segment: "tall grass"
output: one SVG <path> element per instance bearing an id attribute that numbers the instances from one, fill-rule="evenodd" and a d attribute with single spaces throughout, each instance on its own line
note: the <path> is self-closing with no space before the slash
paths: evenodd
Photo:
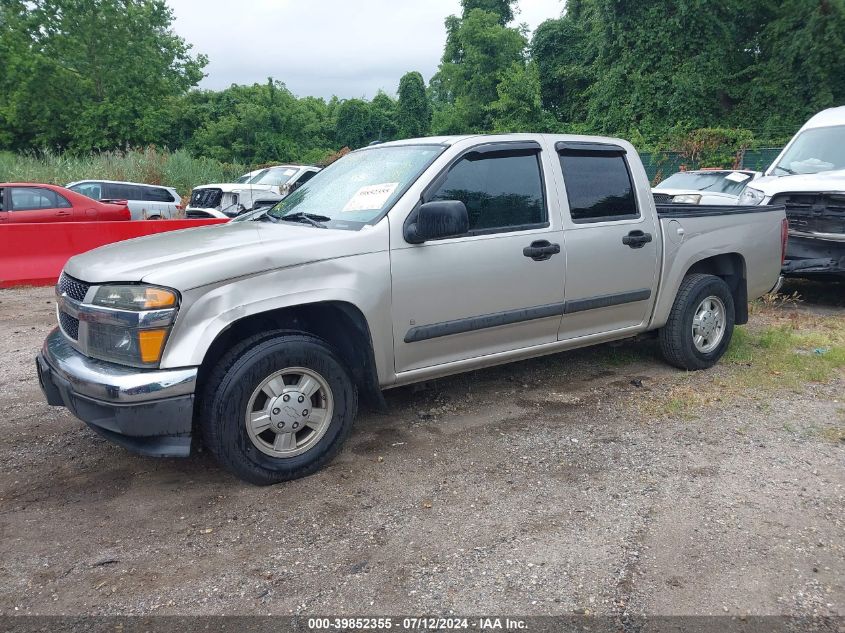
<path id="1" fill-rule="evenodd" d="M 103 152 L 77 156 L 46 151 L 42 152 L 18 154 L 0 151 L 0 182 L 39 182 L 64 186 L 72 181 L 88 179 L 120 180 L 172 186 L 185 198 L 196 185 L 220 182 L 230 182 L 251 169 L 245 165 L 224 163 L 208 158 L 195 158 L 184 150 L 170 151 L 149 147 L 139 150 Z"/>

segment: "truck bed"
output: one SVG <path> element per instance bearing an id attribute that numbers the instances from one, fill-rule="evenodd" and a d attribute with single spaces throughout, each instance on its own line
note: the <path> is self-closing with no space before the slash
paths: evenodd
<path id="1" fill-rule="evenodd" d="M 755 213 L 764 213 L 774 211 L 785 211 L 785 205 L 750 206 L 716 205 L 703 205 L 668 203 L 656 203 L 658 217 L 663 218 L 683 218 L 706 217 Z"/>

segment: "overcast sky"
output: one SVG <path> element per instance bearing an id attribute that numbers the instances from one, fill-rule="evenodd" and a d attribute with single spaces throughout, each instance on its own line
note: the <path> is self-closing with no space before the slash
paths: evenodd
<path id="1" fill-rule="evenodd" d="M 444 18 L 461 11 L 458 0 L 168 0 L 176 15 L 175 31 L 210 59 L 202 88 L 219 89 L 235 84 L 264 83 L 269 75 L 281 81 L 296 95 L 329 97 L 334 94 L 342 98 L 373 97 L 380 88 L 394 95 L 400 78 L 407 71 L 418 70 L 428 81 L 437 68 L 445 41 Z M 516 22 L 526 22 L 532 30 L 545 19 L 560 17 L 563 0 L 521 0 Z"/>

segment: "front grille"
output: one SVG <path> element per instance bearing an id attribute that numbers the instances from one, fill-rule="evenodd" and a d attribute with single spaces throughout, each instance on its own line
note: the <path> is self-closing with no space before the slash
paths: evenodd
<path id="1" fill-rule="evenodd" d="M 82 301 L 91 285 L 70 276 L 63 272 L 60 277 L 57 288 L 59 294 L 65 294 L 69 297 L 77 301 Z"/>
<path id="2" fill-rule="evenodd" d="M 662 193 L 653 193 L 653 197 L 656 204 L 672 203 L 672 196 L 668 194 Z"/>
<path id="3" fill-rule="evenodd" d="M 197 208 L 216 208 L 220 205 L 223 194 L 221 189 L 217 188 L 203 188 L 193 190 L 191 197 L 189 206 Z"/>
<path id="4" fill-rule="evenodd" d="M 78 340 L 79 332 L 79 320 L 59 310 L 59 321 L 62 331 L 70 338 L 74 340 Z"/>
<path id="5" fill-rule="evenodd" d="M 845 195 L 836 193 L 786 193 L 773 196 L 770 205 L 785 205 L 790 230 L 802 232 L 833 233 L 845 233 Z"/>

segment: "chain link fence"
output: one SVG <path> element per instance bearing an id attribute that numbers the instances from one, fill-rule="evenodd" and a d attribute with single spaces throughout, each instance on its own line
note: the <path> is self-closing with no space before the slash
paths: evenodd
<path id="1" fill-rule="evenodd" d="M 689 159 L 680 152 L 666 151 L 668 152 L 640 153 L 640 157 L 644 165 L 648 176 L 652 184 L 657 184 L 678 171 L 698 169 L 703 166 L 707 167 L 712 165 L 703 165 Z M 743 150 L 737 155 L 737 168 L 764 171 L 781 152 L 783 148 L 760 148 Z"/>

